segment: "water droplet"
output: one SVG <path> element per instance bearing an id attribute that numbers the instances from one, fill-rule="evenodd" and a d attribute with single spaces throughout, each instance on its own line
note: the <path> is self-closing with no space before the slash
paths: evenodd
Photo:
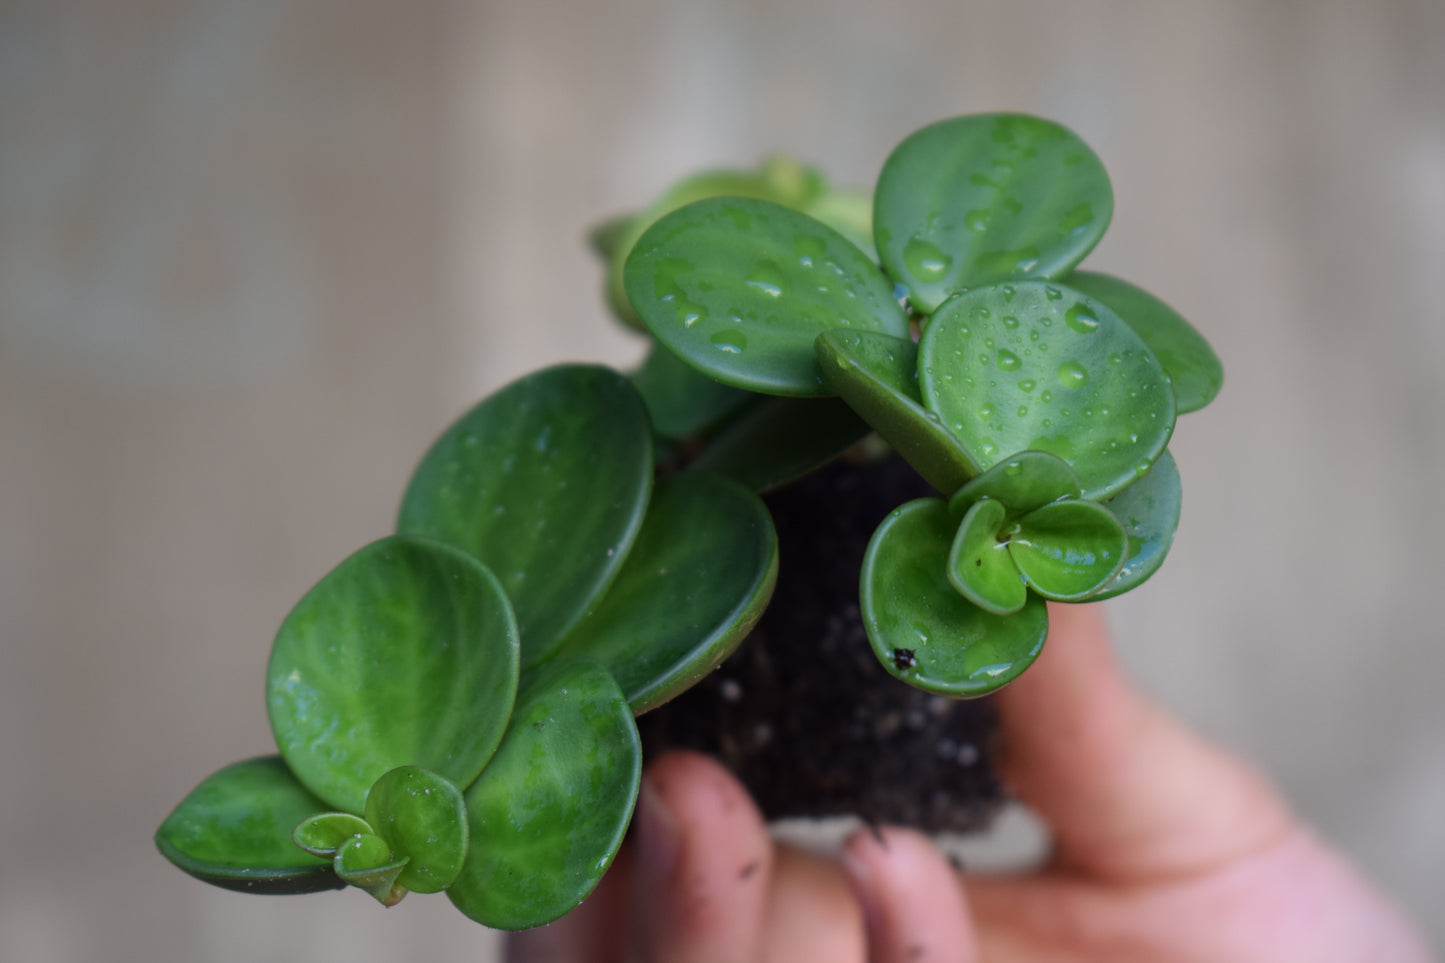
<path id="1" fill-rule="evenodd" d="M 783 294 L 785 281 L 783 275 L 776 265 L 771 262 L 761 262 L 745 280 L 748 285 L 771 297 L 777 298 Z"/>
<path id="2" fill-rule="evenodd" d="M 912 627 L 913 634 L 915 635 L 921 644 L 926 644 L 930 641 L 926 626 L 921 623 L 915 623 Z"/>
<path id="3" fill-rule="evenodd" d="M 1058 381 L 1067 388 L 1078 388 L 1087 383 L 1088 377 L 1087 373 L 1082 365 L 1074 361 L 1066 361 L 1059 366 L 1057 370 Z"/>
<path id="4" fill-rule="evenodd" d="M 813 267 L 815 259 L 821 259 L 826 253 L 826 243 L 821 239 L 806 235 L 800 235 L 794 237 L 794 248 L 800 264 L 806 267 Z"/>
<path id="5" fill-rule="evenodd" d="M 1099 321 L 1088 306 L 1082 302 L 1077 302 L 1065 312 L 1065 322 L 1074 331 L 1085 334 L 1092 333 L 1099 327 Z"/>
<path id="6" fill-rule="evenodd" d="M 978 410 L 979 417 L 985 419 L 991 416 L 993 412 L 993 407 L 989 404 L 983 404 Z"/>
<path id="7" fill-rule="evenodd" d="M 1012 285 L 1005 285 L 1000 289 L 1005 303 L 1011 303 L 1016 294 L 1016 288 Z"/>
<path id="8" fill-rule="evenodd" d="M 964 223 L 967 229 L 974 233 L 983 233 L 988 229 L 990 213 L 987 209 L 974 209 L 967 212 L 964 217 Z"/>
<path id="9" fill-rule="evenodd" d="M 1018 356 L 1005 349 L 1001 349 L 998 353 L 997 365 L 1000 370 L 1009 371 L 1016 370 L 1021 367 L 1022 363 Z"/>
<path id="10" fill-rule="evenodd" d="M 919 280 L 927 282 L 940 280 L 952 266 L 952 258 L 929 240 L 915 235 L 906 245 L 904 251 L 904 260 L 906 268 Z"/>
<path id="11" fill-rule="evenodd" d="M 1020 405 L 1017 410 L 1018 417 L 1022 418 L 1027 416 L 1029 408 L 1025 405 Z"/>
<path id="12" fill-rule="evenodd" d="M 1036 382 L 1031 379 L 1025 379 L 1018 382 L 1018 388 L 1025 392 L 1030 392 L 1036 387 Z"/>
<path id="13" fill-rule="evenodd" d="M 714 333 L 710 339 L 713 344 L 726 353 L 737 355 L 742 353 L 746 346 L 746 339 L 743 332 L 731 329 L 726 329 Z"/>
<path id="14" fill-rule="evenodd" d="M 1117 353 L 1112 353 L 1109 358 L 1110 363 L 1117 365 L 1122 363 L 1123 359 L 1121 355 Z"/>
<path id="15" fill-rule="evenodd" d="M 1004 468 L 1004 474 L 1008 476 L 1018 476 L 1022 471 L 1022 464 L 1017 461 L 1007 462 Z"/>
<path id="16" fill-rule="evenodd" d="M 1152 467 L 1152 462 L 1147 459 L 1144 459 L 1135 464 L 1134 471 L 1136 475 L 1141 477 L 1149 472 Z"/>
<path id="17" fill-rule="evenodd" d="M 1083 202 L 1070 209 L 1061 219 L 1058 226 L 1060 234 L 1067 237 L 1079 233 L 1094 220 L 1093 208 L 1088 202 Z"/>
<path id="18" fill-rule="evenodd" d="M 1045 289 L 1046 298 L 1051 301 L 1057 301 L 1063 298 L 1062 292 L 1058 289 L 1052 286 L 1046 286 Z"/>
<path id="19" fill-rule="evenodd" d="M 1009 315 L 1002 318 L 1002 322 L 1007 329 L 1011 330 L 1016 329 L 1019 325 L 1019 321 L 1017 317 Z"/>
<path id="20" fill-rule="evenodd" d="M 1051 402 L 1053 397 L 1052 392 L 1048 390 L 1043 391 L 1041 396 L 1042 400 L 1046 403 Z"/>

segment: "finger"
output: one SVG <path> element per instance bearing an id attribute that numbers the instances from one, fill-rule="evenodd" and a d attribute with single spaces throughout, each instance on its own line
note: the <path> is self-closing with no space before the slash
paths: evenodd
<path id="1" fill-rule="evenodd" d="M 850 837 L 843 850 L 843 863 L 852 881 L 866 918 L 871 963 L 974 963 L 978 958 L 973 930 L 961 880 L 950 864 L 924 836 L 911 831 L 891 828 L 878 831 L 862 830 Z"/>
<path id="2" fill-rule="evenodd" d="M 861 909 L 848 879 L 835 859 L 783 844 L 775 849 L 773 877 L 770 884 L 758 963 L 794 963 L 812 961 L 819 963 L 866 963 L 866 933 Z"/>
<path id="3" fill-rule="evenodd" d="M 671 753 L 660 758 L 646 773 L 634 825 L 637 835 L 636 867 L 631 894 L 632 945 L 643 961 L 661 963 L 756 963 L 768 882 L 772 873 L 772 845 L 762 818 L 746 791 L 721 765 L 699 754 Z"/>
<path id="4" fill-rule="evenodd" d="M 1265 847 L 1285 834 L 1290 824 L 1284 805 L 1254 770 L 1189 731 L 1131 688 L 1114 660 L 1100 606 L 1050 604 L 1050 635 L 1034 667 L 996 697 L 1005 736 L 1004 774 L 1014 790 L 1052 826 L 1059 863 L 1108 879 L 1129 882 L 1200 871 Z"/>
<path id="5" fill-rule="evenodd" d="M 626 925 L 631 883 L 632 846 L 626 844 L 618 853 L 607 873 L 592 894 L 567 915 L 548 925 L 510 934 L 506 944 L 506 963 L 621 963 L 627 930 Z"/>

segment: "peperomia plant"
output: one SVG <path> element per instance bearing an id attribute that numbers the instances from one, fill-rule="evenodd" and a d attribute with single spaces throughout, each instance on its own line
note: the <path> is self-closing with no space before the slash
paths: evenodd
<path id="1" fill-rule="evenodd" d="M 207 778 L 181 802 L 156 834 L 160 850 L 184 871 L 230 889 L 292 893 L 356 885 L 389 906 L 408 892 L 444 892 L 469 918 L 510 930 L 549 922 L 575 906 L 606 872 L 631 818 L 643 762 L 634 717 L 680 694 L 719 664 L 744 638 L 768 602 L 778 567 L 776 534 L 758 493 L 804 474 L 875 432 L 938 492 L 900 506 L 878 525 L 860 571 L 859 603 L 868 638 L 887 672 L 912 685 L 947 696 L 984 696 L 1017 677 L 1039 654 L 1047 629 L 1046 601 L 1107 599 L 1142 584 L 1164 561 L 1180 515 L 1180 477 L 1167 449 L 1177 414 L 1205 406 L 1221 388 L 1222 368 L 1205 341 L 1164 303 L 1120 279 L 1074 270 L 1100 238 L 1112 214 L 1112 190 L 1098 157 L 1072 133 L 1051 122 L 1019 115 L 974 115 L 917 131 L 888 157 L 873 195 L 831 189 L 817 172 L 780 160 L 753 172 L 711 172 L 682 181 L 641 214 L 607 223 L 592 238 L 607 263 L 607 298 L 620 318 L 654 338 L 647 361 L 629 377 L 596 365 L 553 366 L 508 385 L 467 412 L 426 451 L 403 497 L 396 531 L 350 556 L 306 594 L 280 626 L 267 669 L 267 707 L 279 754 L 230 765 Z"/>

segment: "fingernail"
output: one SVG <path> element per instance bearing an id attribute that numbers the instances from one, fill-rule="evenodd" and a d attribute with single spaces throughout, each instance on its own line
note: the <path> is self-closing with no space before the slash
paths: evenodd
<path id="1" fill-rule="evenodd" d="M 680 847 L 680 829 L 676 820 L 667 808 L 650 780 L 643 778 L 634 820 L 637 837 L 637 854 L 644 872 L 654 879 L 669 877 L 677 863 Z"/>

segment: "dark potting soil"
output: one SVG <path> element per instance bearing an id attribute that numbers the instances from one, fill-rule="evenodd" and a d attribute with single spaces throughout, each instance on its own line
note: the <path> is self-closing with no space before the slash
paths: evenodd
<path id="1" fill-rule="evenodd" d="M 751 791 L 768 819 L 857 815 L 870 822 L 908 825 L 930 832 L 966 831 L 984 826 L 1004 800 L 991 760 L 996 741 L 996 716 L 990 700 L 955 700 L 924 693 L 891 677 L 878 662 L 864 631 L 858 605 L 859 570 L 868 540 L 887 513 L 912 498 L 936 494 L 899 458 L 868 462 L 839 461 L 765 498 L 774 517 L 780 544 L 780 569 L 773 601 L 751 635 L 721 667 L 687 693 L 638 719 L 645 753 L 650 757 L 670 748 L 694 749 L 721 759 Z"/>

